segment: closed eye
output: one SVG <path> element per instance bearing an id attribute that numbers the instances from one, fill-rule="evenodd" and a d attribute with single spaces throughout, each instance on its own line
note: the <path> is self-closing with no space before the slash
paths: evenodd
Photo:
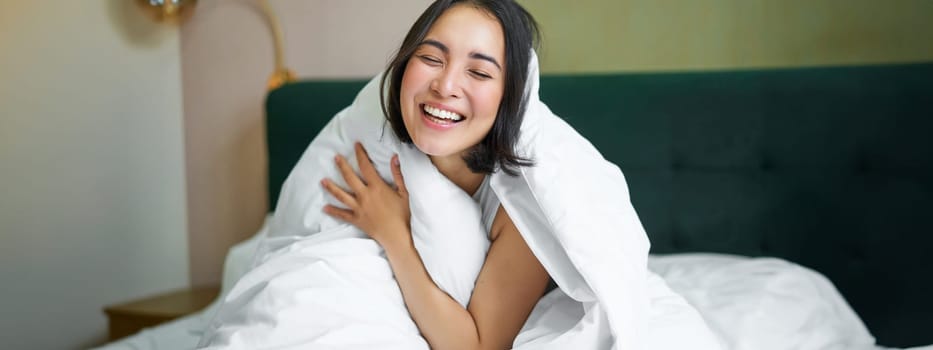
<path id="1" fill-rule="evenodd" d="M 433 66 L 438 66 L 442 64 L 441 60 L 435 57 L 427 55 L 419 55 L 418 58 L 427 64 Z"/>
<path id="2" fill-rule="evenodd" d="M 492 76 L 484 72 L 477 70 L 471 70 L 470 73 L 475 76 L 479 78 L 484 80 L 493 78 L 492 77 Z"/>

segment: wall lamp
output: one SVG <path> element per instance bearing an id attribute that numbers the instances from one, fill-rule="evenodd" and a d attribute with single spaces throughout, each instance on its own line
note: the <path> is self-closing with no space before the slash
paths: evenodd
<path id="1" fill-rule="evenodd" d="M 294 81 L 295 77 L 294 73 L 286 67 L 284 61 L 283 36 L 279 22 L 267 0 L 256 0 L 269 26 L 273 39 L 275 63 L 274 71 L 267 80 L 267 87 L 270 91 L 284 84 Z M 156 21 L 163 22 L 179 23 L 190 17 L 194 10 L 197 0 L 136 0 L 137 4 L 151 17 Z"/>

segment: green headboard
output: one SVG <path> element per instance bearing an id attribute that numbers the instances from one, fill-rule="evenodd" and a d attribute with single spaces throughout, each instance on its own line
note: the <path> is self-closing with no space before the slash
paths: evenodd
<path id="1" fill-rule="evenodd" d="M 551 76 L 541 78 L 541 99 L 585 136 L 626 174 L 633 202 L 652 241 L 652 253 L 711 252 L 780 257 L 813 268 L 831 279 L 866 323 L 881 345 L 902 347 L 933 344 L 933 263 L 925 256 L 933 241 L 933 64 L 898 65 L 716 72 Z M 275 203 L 282 182 L 316 132 L 340 109 L 348 105 L 365 81 L 302 81 L 271 92 L 267 99 L 270 203 Z"/>

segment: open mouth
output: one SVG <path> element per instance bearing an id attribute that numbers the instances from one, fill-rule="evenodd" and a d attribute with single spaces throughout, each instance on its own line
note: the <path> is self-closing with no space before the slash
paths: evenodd
<path id="1" fill-rule="evenodd" d="M 453 112 L 422 104 L 421 108 L 426 119 L 432 123 L 443 126 L 447 126 L 455 124 L 464 120 L 465 118 L 461 115 Z"/>

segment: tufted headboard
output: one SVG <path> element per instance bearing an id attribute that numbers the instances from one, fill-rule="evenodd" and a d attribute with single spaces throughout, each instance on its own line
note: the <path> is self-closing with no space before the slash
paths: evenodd
<path id="1" fill-rule="evenodd" d="M 714 72 L 547 76 L 541 78 L 541 98 L 625 172 L 633 202 L 652 241 L 652 253 L 713 252 L 779 257 L 813 268 L 832 280 L 882 345 L 902 347 L 933 344 L 933 263 L 926 255 L 933 243 L 933 64 L 896 65 Z M 340 109 L 348 105 L 365 81 L 305 81 L 285 86 L 270 93 L 267 100 L 270 203 L 275 203 L 282 182 L 316 132 Z"/>

